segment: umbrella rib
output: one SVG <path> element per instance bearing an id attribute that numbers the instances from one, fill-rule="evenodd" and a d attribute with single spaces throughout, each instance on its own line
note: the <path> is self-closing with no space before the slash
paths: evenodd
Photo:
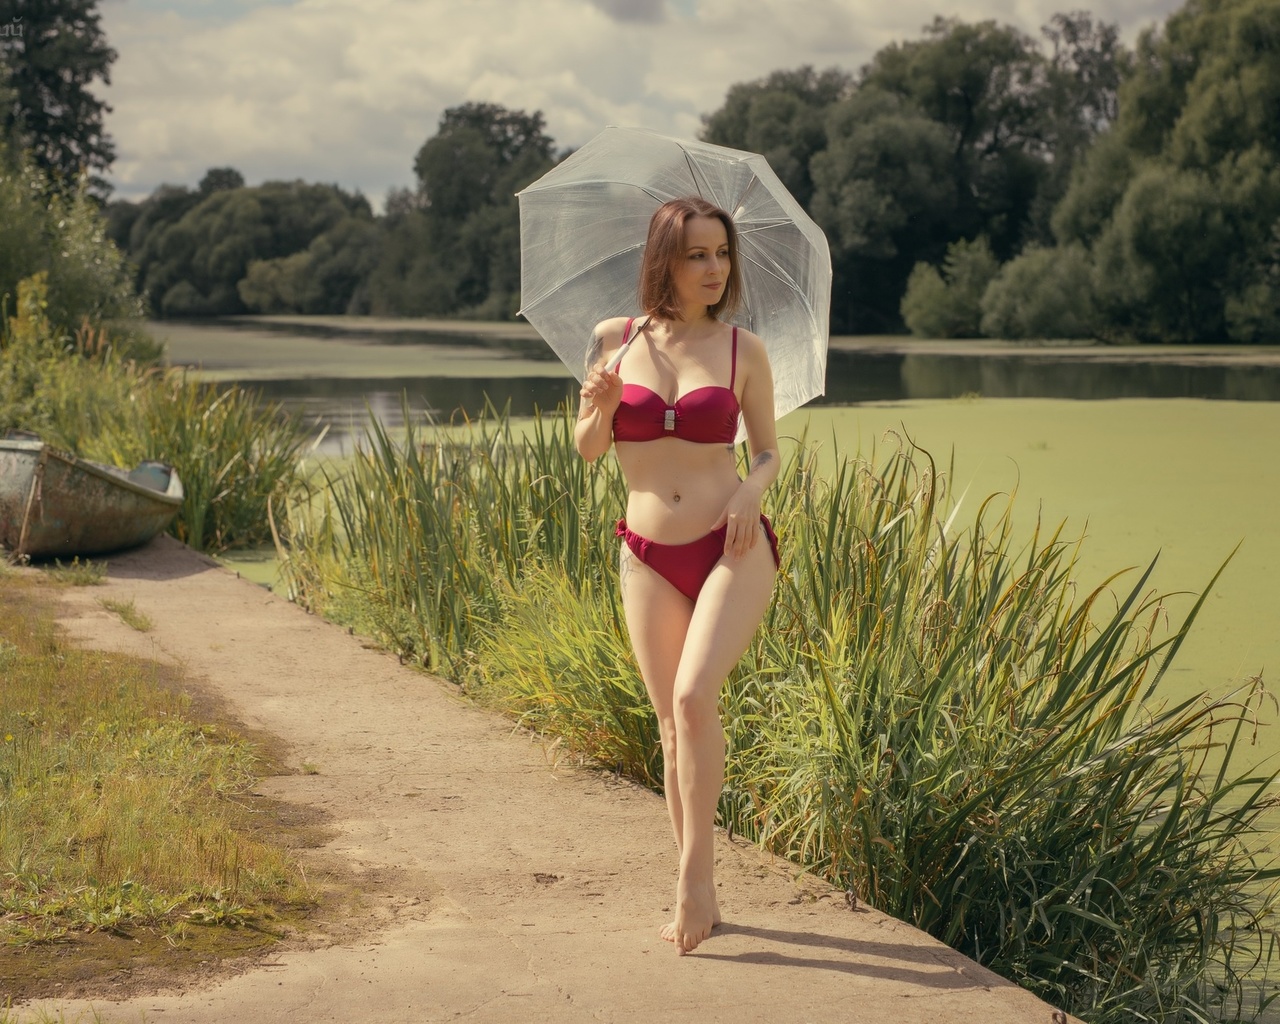
<path id="1" fill-rule="evenodd" d="M 552 287 L 542 294 L 522 303 L 522 308 L 516 312 L 523 314 L 526 309 L 534 305 L 547 294 L 552 294 L 562 289 L 568 284 L 585 276 L 601 265 L 624 254 L 645 248 L 643 243 L 637 243 L 618 250 L 600 258 L 571 276 L 558 281 Z"/>
<path id="2" fill-rule="evenodd" d="M 585 185 L 617 185 L 637 189 L 661 204 L 664 200 L 661 195 L 650 187 L 642 183 L 610 177 L 581 178 L 568 182 L 554 182 L 539 186 L 536 182 L 517 193 L 516 197 L 541 192 L 554 192 L 563 190 L 567 188 L 575 188 Z"/>
<path id="3" fill-rule="evenodd" d="M 750 226 L 744 226 L 735 221 L 739 234 L 747 234 L 769 230 L 779 227 L 793 227 L 795 222 L 782 218 L 769 221 L 754 221 L 750 222 Z"/>
<path id="4" fill-rule="evenodd" d="M 682 153 L 686 162 L 694 188 L 697 190 L 699 197 L 706 199 L 702 185 L 705 184 L 705 179 L 700 183 L 698 170 L 691 157 L 688 151 L 682 148 Z"/>
<path id="5" fill-rule="evenodd" d="M 813 305 L 806 293 L 798 287 L 797 283 L 791 278 L 779 273 L 770 266 L 755 258 L 749 253 L 740 250 L 740 257 L 746 262 L 750 262 L 762 272 L 796 291 L 795 298 L 800 301 L 809 315 L 810 319 L 814 319 L 813 310 Z"/>

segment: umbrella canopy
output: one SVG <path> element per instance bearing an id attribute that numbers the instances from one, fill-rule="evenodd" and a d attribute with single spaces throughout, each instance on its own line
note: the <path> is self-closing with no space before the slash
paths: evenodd
<path id="1" fill-rule="evenodd" d="M 610 316 L 637 314 L 637 284 L 650 216 L 664 201 L 697 194 L 730 213 L 738 230 L 738 267 L 743 279 L 743 299 L 731 322 L 758 334 L 766 342 L 775 379 L 775 414 L 779 417 L 824 392 L 832 266 L 825 236 L 781 183 L 762 156 L 705 143 L 680 140 L 644 130 L 610 126 L 519 194 L 522 313 L 580 380 L 585 376 L 585 360 L 595 323 Z"/>

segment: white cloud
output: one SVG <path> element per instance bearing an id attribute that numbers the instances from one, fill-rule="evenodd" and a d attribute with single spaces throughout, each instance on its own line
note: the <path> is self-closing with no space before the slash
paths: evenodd
<path id="1" fill-rule="evenodd" d="M 119 54 L 106 97 L 115 109 L 106 122 L 119 150 L 112 177 L 119 195 L 137 199 L 162 183 L 195 184 L 209 166 L 234 166 L 252 183 L 274 178 L 335 182 L 380 202 L 388 187 L 410 185 L 416 150 L 434 133 L 444 109 L 468 101 L 496 102 L 519 110 L 543 110 L 550 133 L 561 147 L 579 146 L 606 124 L 625 124 L 692 137 L 732 84 L 803 64 L 855 70 L 888 41 L 916 38 L 938 10 L 935 0 L 906 0 L 891 6 L 864 0 L 411 0 L 297 0 L 258 4 L 243 0 L 109 0 L 101 10 L 108 38 Z M 950 9 L 965 21 L 993 18 L 1034 34 L 1054 12 L 1075 6 L 1049 0 L 986 0 L 985 5 Z M 1174 7 L 1177 0 L 1114 0 L 1095 16 L 1119 23 L 1127 38 Z"/>
<path id="2" fill-rule="evenodd" d="M 657 23 L 663 20 L 666 13 L 664 0 L 589 0 L 593 5 L 621 22 Z"/>

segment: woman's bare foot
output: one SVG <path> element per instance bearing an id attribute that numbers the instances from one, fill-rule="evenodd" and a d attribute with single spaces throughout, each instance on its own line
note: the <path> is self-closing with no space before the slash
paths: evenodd
<path id="1" fill-rule="evenodd" d="M 702 884 L 690 883 L 687 887 L 683 880 L 677 884 L 676 918 L 668 927 L 663 929 L 664 938 L 669 927 L 671 934 L 670 938 L 680 956 L 690 952 L 711 934 L 713 927 L 721 922 L 714 885 L 711 881 Z"/>
<path id="2" fill-rule="evenodd" d="M 722 917 L 718 905 L 718 903 L 713 882 L 708 888 L 710 892 L 713 907 L 712 922 L 712 929 L 722 923 Z M 660 928 L 660 937 L 665 941 L 674 942 L 676 935 L 676 921 L 673 920 Z"/>

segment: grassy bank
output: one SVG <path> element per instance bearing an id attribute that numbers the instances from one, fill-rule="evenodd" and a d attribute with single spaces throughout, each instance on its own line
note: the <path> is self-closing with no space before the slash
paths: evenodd
<path id="1" fill-rule="evenodd" d="M 1239 770 L 1239 750 L 1265 697 L 1260 685 L 1170 700 L 1162 685 L 1202 603 L 1174 619 L 1142 570 L 1092 585 L 1080 578 L 1080 545 L 1047 522 L 1020 543 L 1008 495 L 952 495 L 952 472 L 908 445 L 864 459 L 799 445 L 771 496 L 784 551 L 783 579 L 764 628 L 727 685 L 723 705 L 731 754 L 719 820 L 813 869 L 874 905 L 914 923 L 1057 1004 L 1094 1021 L 1237 1020 L 1269 963 L 1275 874 L 1259 865 L 1264 815 L 1274 806 L 1271 775 Z M 375 430 L 370 447 L 288 529 L 285 570 L 298 600 L 373 634 L 404 656 L 435 668 L 586 757 L 659 785 L 657 733 L 630 655 L 617 601 L 613 528 L 622 486 L 615 463 L 584 464 L 573 453 L 568 416 L 545 417 L 520 437 L 503 421 L 479 424 L 470 435 L 408 436 L 401 445 Z"/>
<path id="2" fill-rule="evenodd" d="M 4 997 L 18 999 L 65 994 L 80 982 L 114 975 L 117 963 L 179 971 L 207 959 L 239 954 L 275 940 L 285 924 L 313 904 L 313 895 L 288 846 L 301 838 L 282 828 L 267 836 L 270 807 L 250 795 L 257 778 L 273 769 L 261 749 L 218 722 L 194 715 L 177 673 L 152 662 L 79 649 L 65 642 L 52 621 L 57 584 L 7 570 L 0 577 L 0 851 L 0 974 L 5 980 Z"/>
<path id="3" fill-rule="evenodd" d="M 16 313 L 0 329 L 0 433 L 12 427 L 35 432 L 49 443 L 78 456 L 128 468 L 147 458 L 173 464 L 184 484 L 185 501 L 170 532 L 200 550 L 217 550 L 269 540 L 268 508 L 272 501 L 282 502 L 301 485 L 300 457 L 305 439 L 299 424 L 278 406 L 262 403 L 254 392 L 234 386 L 221 389 L 189 379 L 183 372 L 150 367 L 128 356 L 109 330 L 85 327 L 72 338 L 62 336 L 47 316 L 48 296 L 44 274 L 20 283 Z"/>

